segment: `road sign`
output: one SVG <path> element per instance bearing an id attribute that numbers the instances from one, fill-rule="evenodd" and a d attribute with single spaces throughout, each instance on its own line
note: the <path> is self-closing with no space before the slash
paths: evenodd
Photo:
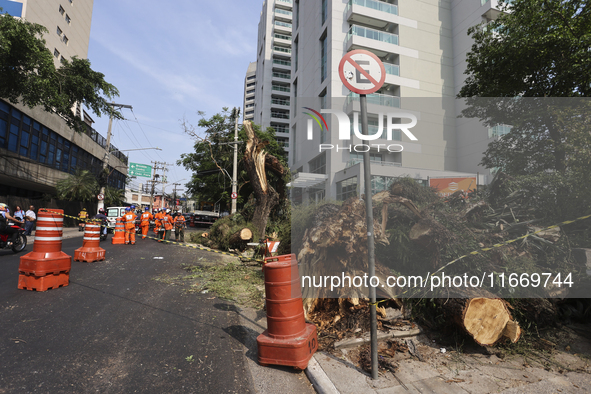
<path id="1" fill-rule="evenodd" d="M 104 200 L 104 196 L 105 198 L 104 194 L 101 193 L 97 195 L 97 199 L 100 201 Z"/>
<path id="2" fill-rule="evenodd" d="M 370 94 L 375 92 L 381 88 L 385 80 L 386 75 L 384 66 L 380 59 L 374 54 L 366 50 L 354 50 L 346 54 L 342 59 L 339 65 L 339 75 L 344 85 L 351 91 L 360 94 Z"/>
<path id="3" fill-rule="evenodd" d="M 152 166 L 143 164 L 135 163 L 130 162 L 129 167 L 129 174 L 127 175 L 131 176 L 144 177 L 151 178 L 152 174 Z"/>
<path id="4" fill-rule="evenodd" d="M 237 199 L 238 195 L 236 192 L 234 192 L 231 194 L 231 198 L 233 199 Z"/>

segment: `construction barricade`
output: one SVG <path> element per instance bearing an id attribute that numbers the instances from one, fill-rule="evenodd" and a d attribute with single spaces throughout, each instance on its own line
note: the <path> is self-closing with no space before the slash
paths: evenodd
<path id="1" fill-rule="evenodd" d="M 124 225 L 120 217 L 116 219 L 116 224 L 114 232 L 114 235 L 112 239 L 112 244 L 125 244 L 125 230 Z"/>
<path id="2" fill-rule="evenodd" d="M 265 280 L 267 320 L 267 329 L 257 339 L 259 365 L 278 365 L 291 366 L 302 370 L 306 368 L 309 361 L 318 348 L 318 344 L 316 326 L 305 322 L 297 262 L 294 254 L 266 258 L 263 268 Z"/>
<path id="3" fill-rule="evenodd" d="M 74 257 L 74 261 L 89 262 L 101 261 L 105 259 L 105 250 L 99 246 L 100 242 L 100 236 L 101 228 L 100 224 L 86 223 L 83 241 L 83 246 L 75 251 Z"/>
<path id="4" fill-rule="evenodd" d="M 62 252 L 63 216 L 63 210 L 53 209 L 51 212 L 46 209 L 40 209 L 38 213 L 33 251 L 25 255 L 20 258 L 18 289 L 42 291 L 69 285 L 69 274 L 71 267 L 72 257 Z"/>

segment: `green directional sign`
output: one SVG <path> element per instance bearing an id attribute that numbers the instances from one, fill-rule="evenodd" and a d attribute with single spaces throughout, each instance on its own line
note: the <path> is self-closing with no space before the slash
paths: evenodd
<path id="1" fill-rule="evenodd" d="M 129 167 L 129 171 L 128 175 L 130 176 L 143 177 L 151 178 L 152 174 L 152 166 L 143 164 L 135 163 L 130 162 Z"/>

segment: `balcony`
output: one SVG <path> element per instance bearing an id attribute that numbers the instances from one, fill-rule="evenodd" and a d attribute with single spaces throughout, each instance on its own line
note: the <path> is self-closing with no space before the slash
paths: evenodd
<path id="1" fill-rule="evenodd" d="M 393 23 L 393 15 L 398 15 L 398 8 L 396 5 L 376 0 L 349 0 L 346 12 L 348 22 L 353 23 L 359 23 L 380 29 L 384 29 L 391 23 Z"/>
<path id="2" fill-rule="evenodd" d="M 272 111 L 271 114 L 271 118 L 277 119 L 288 120 L 290 119 L 289 113 L 285 112 L 278 112 Z"/>
<path id="3" fill-rule="evenodd" d="M 273 49 L 273 56 L 285 57 L 286 58 L 291 58 L 291 54 L 292 52 L 291 48 L 289 48 L 281 46 L 274 46 Z"/>
<path id="4" fill-rule="evenodd" d="M 290 23 L 285 22 L 277 20 L 275 20 L 274 23 L 274 32 L 281 34 L 282 33 L 286 33 L 291 34 L 292 32 L 292 24 Z"/>
<path id="5" fill-rule="evenodd" d="M 383 66 L 384 64 L 386 74 L 389 75 L 399 76 L 399 66 L 394 64 L 387 63 L 383 63 Z"/>
<path id="6" fill-rule="evenodd" d="M 290 100 L 283 99 L 279 98 L 276 98 L 272 97 L 271 102 L 271 108 L 288 109 L 286 110 L 290 109 Z"/>
<path id="7" fill-rule="evenodd" d="M 282 46 L 287 46 L 287 47 L 291 46 L 292 42 L 292 38 L 290 35 L 286 35 L 277 33 L 274 33 L 273 38 L 273 45 L 278 44 Z"/>
<path id="8" fill-rule="evenodd" d="M 401 167 L 403 163 L 397 162 L 389 162 L 374 160 L 370 160 L 370 164 L 373 166 L 374 165 L 386 166 L 395 167 Z M 363 163 L 363 161 L 364 160 L 355 158 L 355 159 L 348 160 L 346 164 L 346 168 L 348 168 L 358 164 Z"/>
<path id="9" fill-rule="evenodd" d="M 348 41 L 351 37 L 355 36 L 367 38 L 373 40 L 379 41 L 388 44 L 399 45 L 398 35 L 369 28 L 353 25 L 348 31 L 346 40 Z"/>
<path id="10" fill-rule="evenodd" d="M 275 3 L 276 7 L 278 6 L 283 7 L 288 9 L 292 9 L 293 5 L 293 0 L 276 0 Z"/>
<path id="11" fill-rule="evenodd" d="M 292 11 L 290 11 L 280 8 L 276 8 L 275 11 L 275 18 L 277 19 L 281 19 L 289 21 L 293 20 L 292 19 Z"/>
<path id="12" fill-rule="evenodd" d="M 287 70 L 291 70 L 291 61 L 273 58 L 273 69 L 278 68 Z"/>
<path id="13" fill-rule="evenodd" d="M 388 107 L 395 108 L 400 108 L 400 97 L 381 94 L 371 94 L 367 96 L 367 105 L 375 105 Z M 346 96 L 345 104 L 347 107 L 351 104 L 359 101 L 359 95 L 353 92 Z"/>
<path id="14" fill-rule="evenodd" d="M 290 96 L 290 88 L 286 86 L 284 86 L 272 84 L 271 90 L 272 88 L 273 93 L 277 95 Z"/>

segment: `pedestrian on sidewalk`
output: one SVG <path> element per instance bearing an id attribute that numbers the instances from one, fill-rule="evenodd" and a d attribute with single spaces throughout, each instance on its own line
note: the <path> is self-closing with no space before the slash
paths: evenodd
<path id="1" fill-rule="evenodd" d="M 25 222 L 25 212 L 18 204 L 15 208 L 13 216 L 21 222 L 20 226 L 23 227 L 23 223 Z"/>
<path id="2" fill-rule="evenodd" d="M 30 236 L 32 235 L 32 231 L 36 221 L 36 214 L 34 210 L 35 209 L 33 205 L 30 205 L 29 210 L 26 211 L 25 216 L 25 235 Z"/>

